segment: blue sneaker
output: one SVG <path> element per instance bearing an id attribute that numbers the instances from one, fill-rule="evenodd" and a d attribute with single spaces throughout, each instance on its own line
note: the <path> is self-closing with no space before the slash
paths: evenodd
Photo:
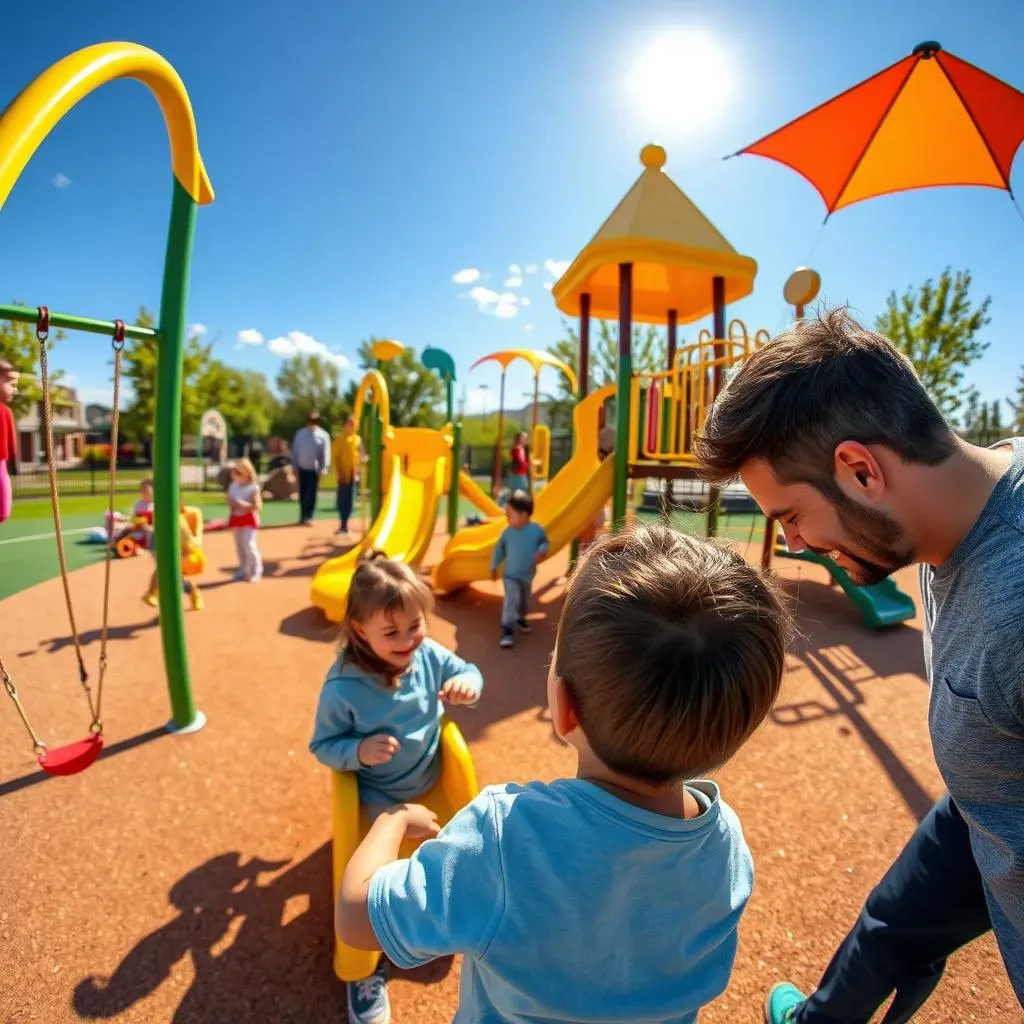
<path id="1" fill-rule="evenodd" d="M 349 1023 L 354 1024 L 390 1024 L 391 1018 L 389 998 L 387 988 L 387 960 L 382 956 L 374 973 L 367 978 L 359 981 L 346 983 Z"/>
<path id="2" fill-rule="evenodd" d="M 765 1024 L 789 1024 L 794 1018 L 795 1011 L 807 998 L 791 983 L 780 983 L 773 987 L 767 998 L 765 1006 Z"/>

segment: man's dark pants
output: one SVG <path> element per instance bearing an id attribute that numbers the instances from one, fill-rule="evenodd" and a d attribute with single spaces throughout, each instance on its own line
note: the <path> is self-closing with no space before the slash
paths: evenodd
<path id="1" fill-rule="evenodd" d="M 793 1024 L 865 1024 L 895 990 L 896 996 L 881 1024 L 906 1024 L 926 1001 L 940 980 L 948 955 L 992 928 L 982 882 L 970 845 L 968 827 L 947 793 L 929 811 L 891 868 L 868 897 L 857 922 L 836 953 L 815 993 L 794 1013 Z"/>
<path id="2" fill-rule="evenodd" d="M 318 493 L 319 479 L 319 473 L 315 470 L 297 469 L 300 510 L 300 522 L 305 522 L 312 519 L 315 511 Z"/>

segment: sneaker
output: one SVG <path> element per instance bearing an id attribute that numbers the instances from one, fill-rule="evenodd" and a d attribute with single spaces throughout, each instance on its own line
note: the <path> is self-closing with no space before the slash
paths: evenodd
<path id="1" fill-rule="evenodd" d="M 503 633 L 499 641 L 499 646 L 502 648 L 512 648 L 514 645 L 514 639 L 511 632 Z"/>
<path id="2" fill-rule="evenodd" d="M 197 591 L 192 593 L 191 598 L 191 605 L 193 610 L 200 611 L 205 607 L 205 603 L 200 592 Z"/>
<path id="3" fill-rule="evenodd" d="M 774 986 L 767 997 L 764 1014 L 765 1024 L 788 1024 L 793 1021 L 796 1009 L 805 1002 L 806 998 L 796 987 L 789 983 L 784 982 Z"/>
<path id="4" fill-rule="evenodd" d="M 148 605 L 155 608 L 158 604 L 158 596 L 154 593 L 143 594 L 142 601 Z"/>
<path id="5" fill-rule="evenodd" d="M 362 981 L 350 982 L 346 984 L 348 1013 L 350 1024 L 390 1024 L 391 1018 L 389 998 L 387 988 L 387 962 L 382 956 L 374 973 Z"/>
<path id="6" fill-rule="evenodd" d="M 527 620 L 525 618 L 517 620 L 517 625 L 520 631 L 525 634 L 529 634 L 531 631 L 531 627 Z"/>
<path id="7" fill-rule="evenodd" d="M 239 582 L 245 581 L 248 579 L 247 575 L 244 570 L 239 569 L 234 572 L 233 577 L 234 581 Z"/>
<path id="8" fill-rule="evenodd" d="M 257 583 L 261 581 L 263 577 L 261 572 L 257 574 L 255 574 L 248 578 L 248 583 Z"/>

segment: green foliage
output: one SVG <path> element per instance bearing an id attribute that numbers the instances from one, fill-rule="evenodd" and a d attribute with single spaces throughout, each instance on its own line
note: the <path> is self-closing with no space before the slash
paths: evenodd
<path id="1" fill-rule="evenodd" d="M 592 321 L 590 347 L 588 392 L 616 382 L 618 365 L 618 325 L 604 320 Z M 634 324 L 632 331 L 631 353 L 634 372 L 653 372 L 665 369 L 667 360 L 667 341 L 663 331 L 652 325 Z M 559 374 L 558 392 L 553 396 L 546 396 L 549 404 L 549 423 L 553 430 L 571 428 L 571 412 L 577 399 L 564 375 Z M 576 326 L 563 319 L 564 337 L 548 347 L 548 351 L 557 358 L 568 365 L 578 374 L 579 366 L 579 335 Z"/>
<path id="2" fill-rule="evenodd" d="M 19 381 L 17 394 L 11 404 L 15 418 L 22 416 L 42 397 L 37 378 L 38 372 L 39 344 L 35 334 L 35 327 L 31 324 L 18 321 L 0 321 L 0 358 L 8 361 L 23 375 Z M 65 332 L 51 329 L 47 349 L 52 349 L 54 343 L 65 338 Z M 59 372 L 51 372 L 51 380 L 59 380 Z"/>
<path id="3" fill-rule="evenodd" d="M 391 423 L 395 426 L 439 427 L 444 419 L 445 385 L 433 371 L 425 367 L 415 351 L 408 347 L 396 357 L 379 365 L 372 355 L 372 347 L 379 338 L 371 337 L 360 344 L 357 355 L 360 370 L 379 369 L 388 387 Z M 352 380 L 345 394 L 349 409 L 353 405 L 360 380 Z"/>
<path id="4" fill-rule="evenodd" d="M 968 270 L 953 272 L 947 267 L 936 284 L 930 279 L 917 289 L 910 288 L 900 297 L 893 291 L 887 298 L 885 312 L 876 319 L 876 330 L 885 335 L 911 360 L 930 395 L 946 417 L 954 421 L 965 400 L 970 401 L 970 391 L 964 387 L 964 370 L 982 355 L 988 344 L 977 337 L 989 321 L 990 297 L 985 297 L 976 307 L 970 298 L 971 276 Z"/>
<path id="5" fill-rule="evenodd" d="M 316 354 L 299 354 L 286 361 L 277 375 L 276 384 L 280 399 L 276 415 L 273 420 L 274 433 L 289 440 L 304 423 L 311 408 L 319 411 L 324 427 L 328 429 L 341 423 L 351 407 L 341 392 L 340 373 L 338 366 Z"/>
<path id="6" fill-rule="evenodd" d="M 263 373 L 241 370 L 228 366 L 216 359 L 210 359 L 203 368 L 197 384 L 201 411 L 215 407 L 224 417 L 230 435 L 240 437 L 262 437 L 269 433 L 277 411 L 277 401 Z"/>
<path id="7" fill-rule="evenodd" d="M 1024 364 L 1020 369 L 1016 389 L 1015 399 L 1008 399 L 1008 404 L 1013 412 L 1013 417 L 1010 428 L 1013 433 L 1020 434 L 1024 434 Z"/>

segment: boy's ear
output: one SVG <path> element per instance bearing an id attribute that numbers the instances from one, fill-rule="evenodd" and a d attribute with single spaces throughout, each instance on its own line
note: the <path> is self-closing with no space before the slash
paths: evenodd
<path id="1" fill-rule="evenodd" d="M 565 739 L 579 727 L 579 717 L 571 695 L 563 679 L 559 677 L 555 681 L 554 704 L 552 711 L 553 725 L 558 736 Z"/>

